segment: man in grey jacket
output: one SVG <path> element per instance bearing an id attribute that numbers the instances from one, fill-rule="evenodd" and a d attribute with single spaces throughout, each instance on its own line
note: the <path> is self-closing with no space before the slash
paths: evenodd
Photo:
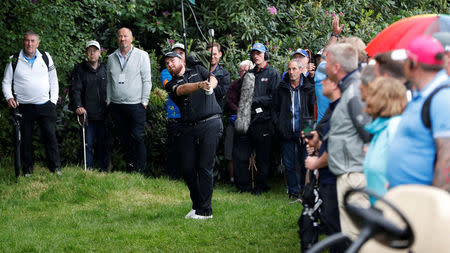
<path id="1" fill-rule="evenodd" d="M 146 111 L 152 86 L 151 81 L 151 72 L 150 61 L 148 53 L 132 46 L 133 36 L 131 30 L 125 27 L 118 30 L 118 40 L 119 48 L 115 52 L 108 56 L 107 73 L 107 103 L 113 120 L 115 132 L 118 137 L 120 144 L 119 146 L 125 151 L 125 160 L 127 164 L 127 171 L 136 171 L 144 173 L 146 166 L 146 149 L 144 141 L 146 115 Z"/>
<path id="2" fill-rule="evenodd" d="M 359 88 L 360 82 L 360 73 L 358 69 L 358 54 L 356 49 L 352 45 L 344 43 L 339 43 L 330 47 L 328 51 L 326 71 L 330 80 L 335 81 L 343 94 L 331 117 L 329 134 L 328 147 L 329 154 L 328 161 L 330 171 L 338 177 L 336 183 L 340 216 L 340 220 L 342 232 L 354 239 L 358 236 L 359 232 L 357 228 L 353 223 L 344 208 L 343 203 L 344 193 L 351 188 L 360 188 L 366 186 L 366 180 L 363 171 L 362 165 L 364 158 L 363 148 L 364 144 L 369 142 L 371 138 L 370 134 L 364 130 L 364 126 L 371 121 L 370 117 L 366 114 L 362 112 L 363 105 Z M 353 194 L 349 201 L 356 202 L 361 206 L 369 205 L 367 196 L 360 194 Z"/>

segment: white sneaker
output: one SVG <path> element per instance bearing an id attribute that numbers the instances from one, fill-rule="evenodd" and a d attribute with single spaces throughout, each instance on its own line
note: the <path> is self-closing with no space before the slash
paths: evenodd
<path id="1" fill-rule="evenodd" d="M 195 215 L 195 211 L 196 210 L 192 209 L 185 215 L 185 219 L 188 219 L 193 218 L 191 217 Z"/>
<path id="2" fill-rule="evenodd" d="M 194 219 L 201 220 L 212 219 L 213 217 L 213 215 L 211 215 L 207 216 L 194 214 L 191 218 Z"/>

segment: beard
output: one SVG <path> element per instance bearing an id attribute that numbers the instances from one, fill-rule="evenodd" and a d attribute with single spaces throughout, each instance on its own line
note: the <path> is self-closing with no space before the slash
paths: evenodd
<path id="1" fill-rule="evenodd" d="M 169 73 L 173 76 L 179 76 L 180 73 L 183 67 L 183 66 L 184 65 L 180 64 L 178 65 L 172 69 L 169 70 Z"/>

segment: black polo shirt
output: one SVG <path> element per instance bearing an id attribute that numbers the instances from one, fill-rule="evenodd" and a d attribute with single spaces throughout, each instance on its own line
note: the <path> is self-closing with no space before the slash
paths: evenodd
<path id="1" fill-rule="evenodd" d="M 214 115 L 222 113 L 221 108 L 218 103 L 215 95 L 206 95 L 204 90 L 200 89 L 188 95 L 183 95 L 179 96 L 175 93 L 178 87 L 187 83 L 193 83 L 207 80 L 209 73 L 205 68 L 199 65 L 196 65 L 191 68 L 187 68 L 183 76 L 179 77 L 174 77 L 170 82 L 166 84 L 165 88 L 171 98 L 177 105 L 180 109 L 181 115 L 181 122 L 196 122 L 210 117 Z"/>

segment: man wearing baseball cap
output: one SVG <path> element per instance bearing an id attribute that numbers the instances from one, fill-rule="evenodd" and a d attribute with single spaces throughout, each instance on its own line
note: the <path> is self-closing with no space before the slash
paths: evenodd
<path id="1" fill-rule="evenodd" d="M 450 178 L 449 174 L 450 162 L 450 89 L 443 89 L 433 95 L 434 91 L 449 83 L 447 74 L 442 71 L 444 48 L 438 40 L 428 35 L 422 35 L 412 40 L 405 49 L 393 51 L 391 55 L 392 59 L 405 61 L 403 65 L 406 79 L 410 82 L 415 90 L 412 99 L 404 111 L 395 136 L 391 143 L 387 163 L 387 174 L 390 188 L 405 184 L 413 184 L 432 185 L 450 191 Z M 428 113 L 424 113 L 425 104 L 429 96 L 433 96 L 428 107 Z M 431 124 L 428 128 L 425 124 L 426 117 Z"/>
<path id="2" fill-rule="evenodd" d="M 171 51 L 174 52 L 178 53 L 183 58 L 185 58 L 185 48 L 183 44 L 181 43 L 176 43 L 171 47 Z"/>
<path id="3" fill-rule="evenodd" d="M 167 137 L 166 141 L 167 149 L 165 163 L 166 169 L 168 172 L 171 179 L 178 179 L 181 177 L 180 170 L 180 164 L 179 151 L 177 147 L 177 141 L 179 134 L 179 121 L 181 117 L 180 110 L 173 100 L 168 95 L 166 103 L 166 109 L 167 125 L 166 123 Z M 183 61 L 185 62 L 185 49 L 183 43 L 176 43 L 171 47 L 171 51 L 176 53 L 181 56 Z M 168 82 L 172 80 L 172 76 L 166 67 L 161 72 L 160 78 L 164 88 Z"/>
<path id="4" fill-rule="evenodd" d="M 213 171 L 215 154 L 223 129 L 221 117 L 222 110 L 213 93 L 218 83 L 216 78 L 212 75 L 202 66 L 196 65 L 191 68 L 186 68 L 182 56 L 174 52 L 170 52 L 164 55 L 164 62 L 173 79 L 165 85 L 165 88 L 171 98 L 180 108 L 181 116 L 179 124 L 179 129 L 180 133 L 177 141 L 179 150 L 183 150 L 180 154 L 182 175 L 190 191 L 190 195 L 192 202 L 192 210 L 184 217 L 187 219 L 212 219 L 212 212 L 211 201 L 213 190 Z"/>
<path id="5" fill-rule="evenodd" d="M 310 63 L 311 57 L 311 55 L 308 49 L 306 49 L 298 48 L 297 50 L 291 53 L 291 59 L 294 60 L 299 60 L 302 65 L 306 66 L 302 72 L 302 73 L 305 77 L 309 77 L 311 80 L 311 82 L 314 82 L 314 75 L 315 67 L 314 63 Z M 282 80 L 287 73 L 287 71 L 282 74 L 281 79 Z"/>
<path id="6" fill-rule="evenodd" d="M 254 74 L 255 78 L 254 85 L 254 89 L 247 91 L 241 90 L 240 100 L 247 100 L 251 99 L 251 118 L 249 127 L 247 133 L 236 133 L 234 145 L 233 157 L 235 169 L 234 174 L 236 186 L 240 192 L 251 192 L 257 196 L 269 190 L 267 182 L 267 178 L 271 160 L 271 149 L 273 126 L 272 118 L 273 106 L 273 97 L 279 84 L 280 80 L 278 72 L 268 64 L 269 53 L 266 47 L 261 43 L 255 43 L 251 49 L 251 60 L 256 66 L 247 72 Z M 249 170 L 249 157 L 254 150 L 256 154 L 256 163 L 257 171 L 254 177 L 255 180 L 253 190 L 251 182 L 251 173 Z M 239 84 L 242 88 L 243 77 Z"/>
<path id="7" fill-rule="evenodd" d="M 100 44 L 94 40 L 86 42 L 86 55 L 87 59 L 75 66 L 72 75 L 72 84 L 70 88 L 70 103 L 71 109 L 75 111 L 77 115 L 86 115 L 88 122 L 86 126 L 86 142 L 87 146 L 86 153 L 87 167 L 94 168 L 96 162 L 100 171 L 106 171 L 107 165 L 106 157 L 105 138 L 106 90 L 106 67 L 100 60 L 101 49 Z M 94 162 L 94 153 L 97 159 Z M 94 152 L 94 143 L 96 143 L 95 148 Z"/>

